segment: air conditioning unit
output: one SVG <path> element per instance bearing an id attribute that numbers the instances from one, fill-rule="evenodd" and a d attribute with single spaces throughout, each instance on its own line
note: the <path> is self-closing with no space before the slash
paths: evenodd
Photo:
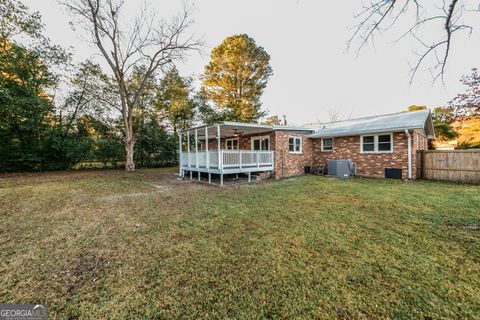
<path id="1" fill-rule="evenodd" d="M 350 160 L 328 160 L 328 175 L 331 176 L 339 177 L 344 178 L 348 178 L 354 176 L 356 173 L 356 168 L 352 161 Z"/>

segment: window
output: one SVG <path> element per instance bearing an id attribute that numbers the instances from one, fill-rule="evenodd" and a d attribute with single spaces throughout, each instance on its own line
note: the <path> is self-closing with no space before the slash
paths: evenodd
<path id="1" fill-rule="evenodd" d="M 232 139 L 226 139 L 226 149 L 229 150 L 238 150 L 239 148 L 239 140 L 236 138 Z"/>
<path id="2" fill-rule="evenodd" d="M 393 150 L 392 134 L 382 134 L 384 135 L 379 135 L 361 136 L 361 153 L 379 153 L 392 152 Z"/>
<path id="3" fill-rule="evenodd" d="M 333 138 L 323 138 L 321 142 L 321 150 L 324 151 L 332 151 L 333 149 Z"/>
<path id="4" fill-rule="evenodd" d="M 379 135 L 378 138 L 378 151 L 391 151 L 391 135 Z"/>
<path id="5" fill-rule="evenodd" d="M 300 154 L 302 153 L 302 138 L 300 137 L 289 137 L 289 153 L 293 153 Z"/>
<path id="6" fill-rule="evenodd" d="M 270 145 L 269 142 L 270 140 L 269 136 L 264 136 L 260 137 L 253 137 L 251 140 L 251 149 L 254 150 L 269 150 Z"/>
<path id="7" fill-rule="evenodd" d="M 362 152 L 374 152 L 375 150 L 375 146 L 374 139 L 375 141 L 375 136 L 365 136 L 363 137 L 362 138 Z"/>

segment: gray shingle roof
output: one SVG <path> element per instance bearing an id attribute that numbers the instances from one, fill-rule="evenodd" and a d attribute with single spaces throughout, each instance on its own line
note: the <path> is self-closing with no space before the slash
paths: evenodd
<path id="1" fill-rule="evenodd" d="M 308 137 L 313 138 L 325 138 L 356 135 L 372 133 L 393 132 L 408 130 L 420 129 L 424 129 L 428 138 L 434 138 L 435 136 L 431 115 L 429 110 L 421 110 L 419 111 L 408 111 L 397 113 L 369 117 L 321 124 L 315 132 Z"/>

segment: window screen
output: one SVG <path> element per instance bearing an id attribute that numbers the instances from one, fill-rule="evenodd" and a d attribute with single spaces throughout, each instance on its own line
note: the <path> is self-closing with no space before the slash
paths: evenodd
<path id="1" fill-rule="evenodd" d="M 378 151 L 391 151 L 391 135 L 379 135 L 378 138 Z"/>
<path id="2" fill-rule="evenodd" d="M 367 152 L 371 151 L 371 152 L 375 151 L 375 149 L 374 136 L 364 136 L 363 138 L 362 145 L 364 153 L 365 151 Z"/>

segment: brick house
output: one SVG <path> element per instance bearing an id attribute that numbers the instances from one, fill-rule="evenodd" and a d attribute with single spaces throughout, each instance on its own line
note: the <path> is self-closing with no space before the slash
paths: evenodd
<path id="1" fill-rule="evenodd" d="M 321 124 L 317 127 L 293 127 L 231 122 L 224 122 L 192 128 L 179 133 L 180 175 L 184 176 L 187 172 L 192 179 L 194 174 L 201 180 L 201 173 L 207 173 L 210 183 L 212 174 L 218 174 L 222 185 L 224 175 L 237 174 L 247 174 L 249 181 L 252 173 L 269 172 L 277 179 L 304 174 L 307 167 L 311 172 L 318 173 L 319 169 L 325 167 L 329 160 L 351 160 L 355 166 L 357 176 L 384 178 L 386 170 L 395 170 L 404 179 L 416 179 L 416 151 L 428 149 L 428 139 L 434 138 L 433 122 L 429 110 L 420 110 Z"/>

